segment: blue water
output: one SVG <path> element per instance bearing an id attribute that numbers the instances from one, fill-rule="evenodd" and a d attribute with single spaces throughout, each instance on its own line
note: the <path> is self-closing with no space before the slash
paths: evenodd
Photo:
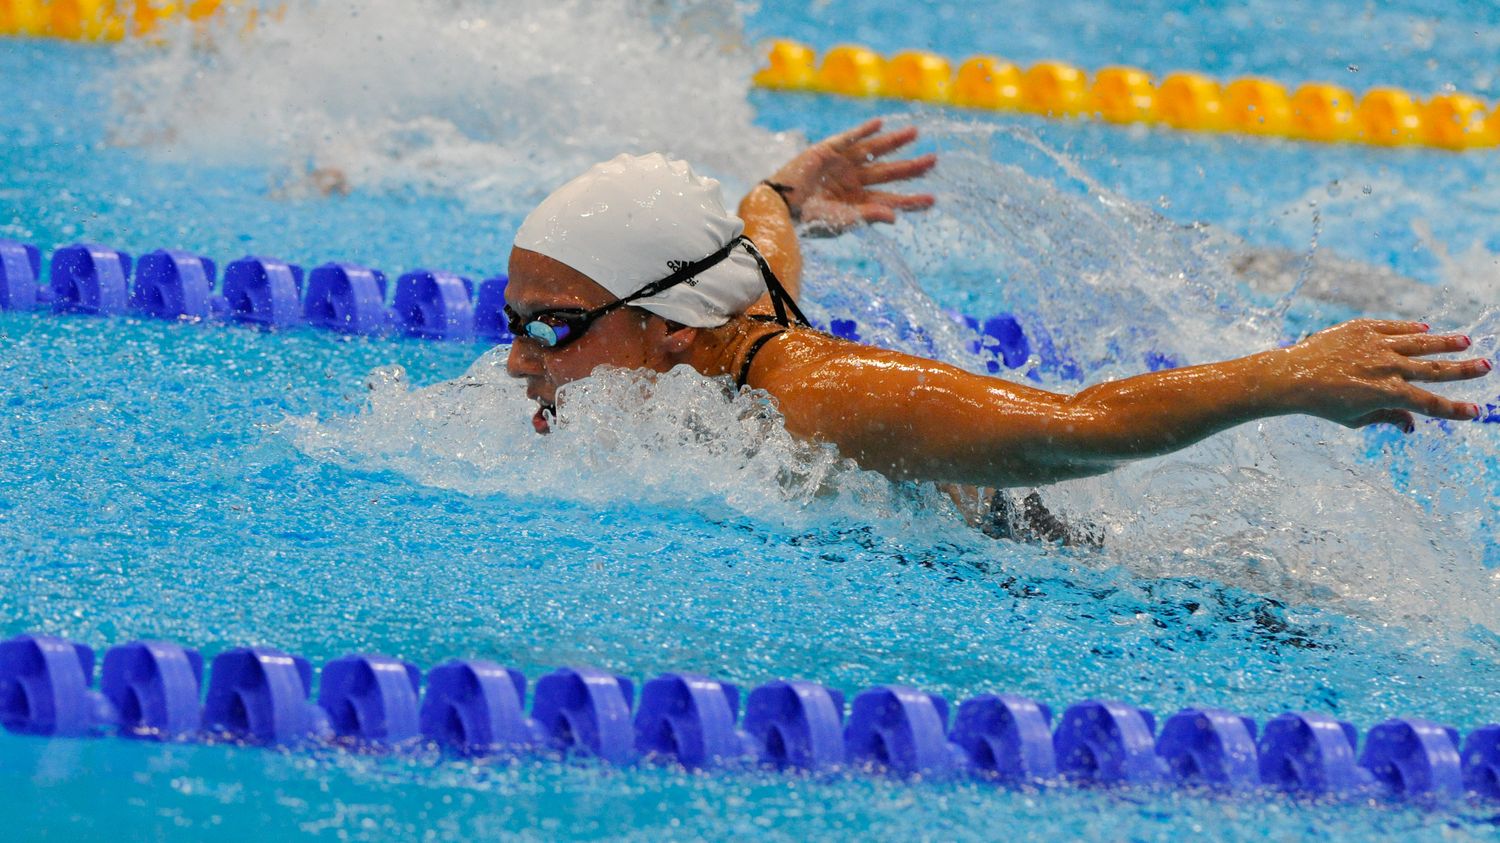
<path id="1" fill-rule="evenodd" d="M 698 379 L 668 378 L 657 399 L 580 412 L 574 430 L 538 443 L 519 392 L 481 363 L 469 377 L 484 389 L 407 391 L 462 376 L 482 347 L 4 312 L 0 325 L 0 636 L 38 630 L 104 646 L 146 636 L 217 650 L 254 642 L 324 660 L 352 651 L 385 652 L 428 666 L 454 656 L 495 659 L 536 676 L 560 664 L 590 664 L 637 677 L 690 669 L 749 686 L 786 675 L 820 680 L 850 693 L 878 683 L 911 683 L 956 699 L 1006 690 L 1060 705 L 1089 696 L 1124 699 L 1167 713 L 1187 704 L 1218 705 L 1263 719 L 1288 708 L 1333 712 L 1363 726 L 1415 713 L 1467 730 L 1500 717 L 1496 561 L 1480 539 L 1496 521 L 1497 455 L 1492 432 L 1426 429 L 1417 441 L 1344 433 L 1307 420 L 1269 423 L 1105 481 L 1067 486 L 1057 500 L 1113 529 L 1108 554 L 1077 554 L 995 543 L 962 526 L 928 489 L 891 485 L 764 434 Z M 947 157 L 933 188 L 953 211 L 811 250 L 809 300 L 820 315 L 856 315 L 886 342 L 968 363 L 943 307 L 982 315 L 1017 306 L 1051 328 L 1094 378 L 1126 372 L 1157 347 L 1193 361 L 1235 353 L 1351 314 L 1348 305 L 1248 291 L 1227 273 L 1223 252 L 1238 244 L 1322 250 L 1495 301 L 1494 289 L 1441 256 L 1494 249 L 1493 155 L 1335 148 L 927 113 L 912 116 Z M 395 757 L 0 737 L 0 810 L 18 837 L 220 837 L 851 837 L 1100 839 L 1493 837 L 1495 805 L 1463 804 L 1439 811 L 1151 792 L 1005 791 L 990 786 L 599 768 L 586 762 L 441 760 L 425 750 Z M 85 238 L 139 253 L 161 245 L 200 250 L 221 259 L 261 252 L 309 262 L 350 258 L 397 271 L 429 263 L 483 277 L 500 270 L 518 217 L 559 171 L 619 143 L 546 94 L 529 103 L 541 123 L 580 123 L 579 134 L 538 138 L 506 124 L 480 153 L 451 144 L 236 143 L 253 128 L 187 97 L 172 104 L 229 154 L 211 160 L 186 138 L 120 146 L 141 125 L 119 96 L 161 52 L 0 41 L 0 78 L 19 82 L 0 130 L 0 235 L 50 248 Z M 1127 11 L 1098 4 L 828 4 L 795 11 L 770 5 L 742 23 L 747 40 L 773 35 L 1037 58 L 1327 79 L 1357 64 L 1358 79 L 1491 92 L 1485 68 L 1500 22 L 1443 7 L 1265 4 L 1253 15 L 1172 3 Z M 792 146 L 779 130 L 817 134 L 904 106 L 751 93 L 693 104 L 693 81 L 666 80 L 620 110 L 659 117 L 676 107 L 705 122 L 700 144 L 733 147 L 718 171 L 733 186 Z M 581 34 L 552 28 L 538 4 L 516 3 L 543 57 L 514 59 L 532 72 L 587 62 Z M 468 107 L 402 88 L 402 66 L 382 79 L 405 114 L 438 116 L 485 140 Z M 685 5 L 674 38 L 737 37 L 742 27 L 723 7 Z M 349 171 L 351 195 L 324 199 L 295 186 L 309 159 Z M 464 161 L 498 162 L 515 193 L 477 201 Z M 364 88 L 351 82 L 311 124 L 326 128 L 364 109 Z M 1494 319 L 1450 310 L 1445 317 L 1494 354 Z M 687 436 L 677 406 L 725 422 L 720 439 Z M 612 17 L 628 4 L 600 4 L 594 14 L 624 32 L 625 52 L 656 49 Z M 226 44 L 218 62 L 244 72 L 262 47 Z M 476 13 L 432 4 L 433 35 Z M 748 104 L 753 122 L 734 132 L 707 120 Z M 291 14 L 286 45 L 306 46 L 312 27 Z M 468 66 L 457 50 L 423 71 Z M 1171 279 L 1171 271 L 1201 271 L 1204 288 Z M 782 484 L 775 474 L 819 473 L 820 481 Z M 632 117 L 609 113 L 599 123 L 623 133 Z M 644 117 L 629 146 L 656 138 Z"/>

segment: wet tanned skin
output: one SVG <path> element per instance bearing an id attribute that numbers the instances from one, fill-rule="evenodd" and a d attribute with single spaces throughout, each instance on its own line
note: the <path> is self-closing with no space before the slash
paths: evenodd
<path id="1" fill-rule="evenodd" d="M 1423 323 L 1359 320 L 1330 328 L 1293 346 L 1225 362 L 1152 373 L 1090 387 L 1074 395 L 1058 394 L 960 370 L 947 364 L 849 342 L 807 329 L 793 329 L 763 345 L 749 372 L 749 385 L 773 395 L 793 434 L 830 443 L 863 466 L 892 476 L 990 487 L 1029 486 L 1108 471 L 1124 461 L 1172 452 L 1247 421 L 1279 415 L 1308 414 L 1353 427 L 1385 422 L 1411 432 L 1416 414 L 1459 420 L 1477 418 L 1478 406 L 1446 400 L 1415 384 L 1480 378 L 1492 368 L 1485 359 L 1431 361 L 1427 355 L 1463 351 L 1471 345 L 1467 337 L 1431 335 Z M 550 407 L 560 386 L 607 365 L 665 371 L 684 362 L 709 377 L 736 373 L 749 342 L 777 327 L 739 317 L 716 329 L 684 328 L 635 308 L 624 308 L 598 321 L 578 342 L 554 351 L 522 338 L 512 348 L 508 371 L 527 380 L 529 395 Z M 819 208 L 817 222 L 838 228 L 893 219 L 895 210 L 916 210 L 931 204 L 931 196 L 884 193 L 866 187 L 909 178 L 931 169 L 931 157 L 889 162 L 876 160 L 913 140 L 916 130 L 880 134 L 877 120 L 804 151 L 772 180 L 794 184 L 803 214 Z M 610 293 L 581 274 L 540 255 L 518 249 L 512 253 L 508 302 L 523 314 L 550 307 L 594 307 L 612 300 Z M 763 185 L 746 196 L 739 209 L 749 234 L 794 296 L 800 286 L 801 256 L 788 204 Z M 770 311 L 765 299 L 750 312 Z"/>

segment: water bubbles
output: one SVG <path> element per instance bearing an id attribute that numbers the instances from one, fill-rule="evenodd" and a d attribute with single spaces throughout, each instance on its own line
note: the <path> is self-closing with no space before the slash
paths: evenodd
<path id="1" fill-rule="evenodd" d="M 192 161 L 246 163 L 272 167 L 289 184 L 288 195 L 316 191 L 306 180 L 311 171 L 337 171 L 351 187 L 452 195 L 479 209 L 518 212 L 588 166 L 624 151 L 660 151 L 691 160 L 709 171 L 753 182 L 791 153 L 794 139 L 758 129 L 745 94 L 756 59 L 738 39 L 739 6 L 724 0 L 661 8 L 647 16 L 628 0 L 521 0 L 504 7 L 505 26 L 491 25 L 496 8 L 476 0 L 447 3 L 392 0 L 359 4 L 331 1 L 290 5 L 275 25 L 251 38 L 222 37 L 206 50 L 184 29 L 164 49 L 138 52 L 116 79 L 118 138 Z M 716 21 L 714 30 L 691 23 L 704 14 Z"/>
<path id="2" fill-rule="evenodd" d="M 1313 260 L 1323 215 L 1317 210 L 1308 252 L 1277 258 L 1210 227 L 1178 226 L 1080 176 L 1076 163 L 1061 159 L 1055 181 L 992 160 L 1015 158 L 1013 146 L 1037 143 L 1023 132 L 993 129 L 988 152 L 973 126 L 953 127 L 965 149 L 949 152 L 931 180 L 940 200 L 934 211 L 875 251 L 883 270 L 818 284 L 852 301 L 856 292 L 918 284 L 932 290 L 959 287 L 985 297 L 991 310 L 1018 310 L 1034 344 L 1045 327 L 1050 356 L 1071 358 L 1079 375 L 1068 377 L 1060 366 L 1030 371 L 1045 387 L 1068 393 L 1100 380 L 1140 374 L 1150 353 L 1170 355 L 1183 363 L 1210 362 L 1273 348 L 1282 340 L 1286 309 L 1308 289 L 1341 283 L 1370 286 L 1371 268 L 1351 264 L 1344 275 L 1325 277 L 1326 264 Z M 1471 548 L 1482 543 L 1494 506 L 1462 504 L 1434 519 L 1421 502 L 1454 500 L 1435 472 L 1430 489 L 1415 501 L 1392 479 L 1392 463 L 1372 456 L 1365 435 L 1307 418 L 1284 418 L 1236 428 L 1182 452 L 1126 466 L 1104 477 L 1061 484 L 1048 490 L 1048 503 L 1088 515 L 1111 535 L 1104 555 L 1141 575 L 1192 574 L 1288 599 L 1411 624 L 1462 629 L 1475 622 L 1500 630 L 1499 597 Z M 1269 269 L 1287 279 L 1279 301 L 1268 307 L 1244 290 Z M 1456 460 L 1489 473 L 1495 449 L 1478 429 L 1469 431 L 1481 452 Z M 939 120 L 923 120 L 922 131 L 942 148 L 950 128 Z M 1319 191 L 1342 202 L 1343 182 L 1334 179 Z M 1387 552 L 1369 552 L 1375 536 Z M 1475 259 L 1492 271 L 1492 255 Z"/>
<path id="3" fill-rule="evenodd" d="M 557 419 L 550 436 L 536 436 L 528 421 L 535 408 L 518 380 L 505 375 L 506 346 L 483 355 L 461 378 L 419 389 L 411 389 L 400 366 L 379 368 L 367 377 L 368 401 L 362 413 L 323 420 L 311 416 L 289 421 L 287 430 L 299 450 L 360 471 L 394 470 L 422 484 L 478 495 L 503 494 L 515 497 L 600 503 L 637 502 L 720 511 L 723 507 L 758 518 L 803 525 L 840 514 L 868 520 L 936 517 L 953 529 L 959 524 L 936 497 L 918 494 L 932 509 L 913 508 L 909 492 L 840 458 L 832 448 L 792 438 L 764 392 L 736 393 L 728 380 L 707 378 L 684 366 L 665 373 L 605 369 L 559 390 Z M 566 466 L 567 483 L 558 483 L 560 466 Z"/>

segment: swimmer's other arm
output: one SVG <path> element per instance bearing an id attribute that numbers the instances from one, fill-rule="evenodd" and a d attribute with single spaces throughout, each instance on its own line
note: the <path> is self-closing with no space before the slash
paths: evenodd
<path id="1" fill-rule="evenodd" d="M 925 193 L 904 193 L 881 189 L 882 185 L 918 178 L 933 169 L 938 160 L 932 153 L 902 160 L 888 157 L 912 144 L 919 136 L 915 126 L 882 133 L 882 121 L 875 119 L 807 147 L 744 197 L 738 209 L 747 235 L 761 251 L 785 288 L 796 298 L 800 292 L 802 262 L 797 229 L 799 222 L 809 233 L 829 237 L 865 223 L 894 223 L 898 213 L 924 210 L 932 206 L 935 197 Z M 751 312 L 770 311 L 769 297 L 751 307 Z"/>
<path id="2" fill-rule="evenodd" d="M 768 346 L 756 360 L 750 383 L 773 394 L 794 434 L 833 443 L 863 466 L 896 477 L 1000 487 L 1034 485 L 1106 472 L 1126 461 L 1173 452 L 1239 424 L 1276 415 L 1308 414 L 1354 427 L 1386 422 L 1411 433 L 1414 413 L 1455 420 L 1477 418 L 1477 405 L 1450 401 L 1413 384 L 1478 378 L 1490 372 L 1488 360 L 1422 360 L 1424 356 L 1468 349 L 1468 337 L 1431 335 L 1422 323 L 1362 320 L 1333 327 L 1292 346 L 1225 362 L 1164 371 L 1096 385 L 1073 395 L 1057 394 L 967 372 L 945 364 L 858 345 L 807 332 Z"/>
<path id="3" fill-rule="evenodd" d="M 737 212 L 745 224 L 745 235 L 753 241 L 783 286 L 794 299 L 799 297 L 803 263 L 798 237 L 789 205 L 775 190 L 763 183 L 753 188 L 741 201 Z M 765 296 L 750 309 L 771 311 L 769 296 Z"/>

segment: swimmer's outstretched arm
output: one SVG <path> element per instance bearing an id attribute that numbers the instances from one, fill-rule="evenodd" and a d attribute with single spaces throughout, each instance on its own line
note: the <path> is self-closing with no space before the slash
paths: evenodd
<path id="1" fill-rule="evenodd" d="M 1125 461 L 1168 453 L 1245 422 L 1278 415 L 1309 414 L 1354 428 L 1384 422 L 1411 432 L 1415 414 L 1458 420 L 1477 418 L 1477 405 L 1450 401 L 1414 384 L 1474 379 L 1490 372 L 1488 360 L 1424 360 L 1425 356 L 1468 349 L 1468 337 L 1431 335 L 1424 323 L 1360 320 L 1333 327 L 1290 347 L 1225 362 L 1164 371 L 1096 385 L 1071 396 L 1047 392 L 900 353 L 861 346 L 808 332 L 765 348 L 752 371 L 751 384 L 773 394 L 792 433 L 836 444 L 844 455 L 890 476 L 998 487 L 1032 485 L 1106 472 Z"/>
<path id="2" fill-rule="evenodd" d="M 799 222 L 810 235 L 835 235 L 863 223 L 894 222 L 897 211 L 915 211 L 931 207 L 935 198 L 928 194 L 907 194 L 871 189 L 875 186 L 915 178 L 933 169 L 937 158 L 930 154 L 909 159 L 881 160 L 913 142 L 919 133 L 914 126 L 882 134 L 882 120 L 875 119 L 813 145 L 788 162 L 767 180 L 781 191 L 761 182 L 742 199 L 738 213 L 745 222 L 745 233 L 757 245 L 786 289 L 796 298 L 800 291 L 802 262 L 797 230 Z M 769 298 L 764 298 L 751 308 L 769 307 Z"/>

